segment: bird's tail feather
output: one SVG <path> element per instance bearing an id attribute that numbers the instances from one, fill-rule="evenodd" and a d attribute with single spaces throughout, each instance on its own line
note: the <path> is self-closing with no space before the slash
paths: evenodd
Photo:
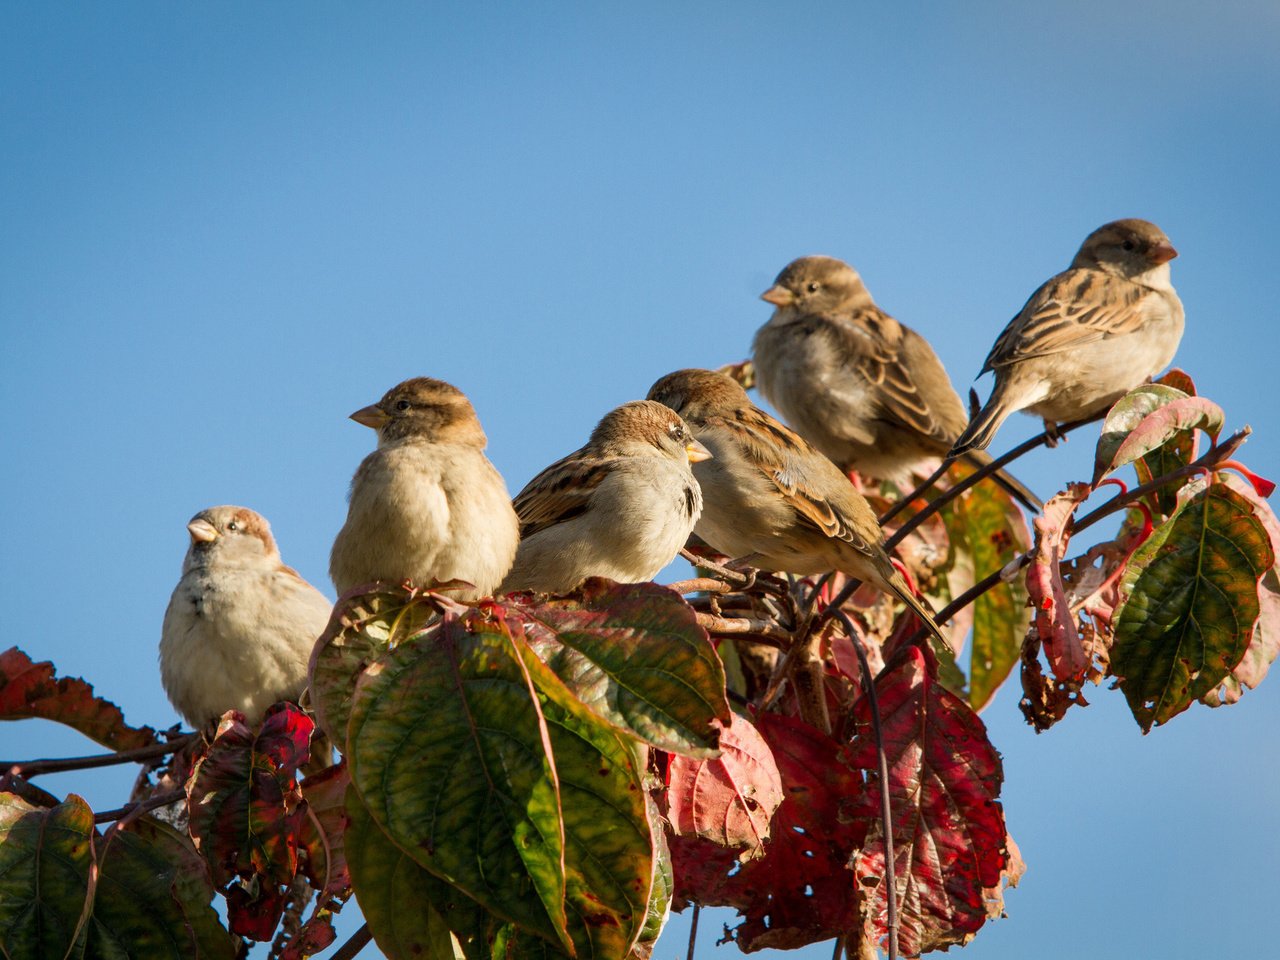
<path id="1" fill-rule="evenodd" d="M 1036 513 L 1043 509 L 1043 502 L 1027 487 L 1004 469 L 1000 469 L 992 475 L 992 480 L 996 483 L 1031 512 Z M 979 469 L 989 464 L 993 458 L 985 450 L 974 448 L 964 452 L 962 456 L 971 466 Z"/>
<path id="2" fill-rule="evenodd" d="M 1004 402 L 1003 392 L 997 384 L 987 402 L 973 418 L 955 442 L 948 456 L 949 459 L 958 457 L 973 449 L 984 449 L 990 444 L 1001 425 L 1013 411 Z"/>

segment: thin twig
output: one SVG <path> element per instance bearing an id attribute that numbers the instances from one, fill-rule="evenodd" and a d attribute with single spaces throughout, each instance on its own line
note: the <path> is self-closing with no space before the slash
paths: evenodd
<path id="1" fill-rule="evenodd" d="M 718 579 L 702 577 L 673 582 L 665 586 L 681 595 L 697 592 L 725 594 L 739 590 L 734 584 Z"/>
<path id="2" fill-rule="evenodd" d="M 898 925 L 896 879 L 896 864 L 893 840 L 893 828 L 887 755 L 885 750 L 878 698 L 868 659 L 860 636 L 849 617 L 838 608 L 835 614 L 843 624 L 855 650 L 859 663 L 865 695 L 867 696 L 873 736 L 877 751 L 879 772 L 884 842 L 887 873 L 886 903 L 888 934 L 888 960 L 898 960 Z"/>
<path id="3" fill-rule="evenodd" d="M 694 902 L 687 948 L 686 960 L 693 960 L 700 912 L 700 904 Z"/>
<path id="4" fill-rule="evenodd" d="M 365 922 L 328 960 L 353 960 L 373 938 L 367 923 Z"/>
<path id="5" fill-rule="evenodd" d="M 160 794 L 139 802 L 128 804 L 122 807 L 111 810 L 99 812 L 94 815 L 94 822 L 97 824 L 139 816 L 157 808 L 169 805 L 185 798 L 187 794 L 182 790 L 176 790 L 164 794 Z"/>
<path id="6" fill-rule="evenodd" d="M 924 495 L 947 471 L 950 465 L 951 461 L 944 459 L 931 475 L 914 489 L 904 496 L 884 514 L 878 518 L 879 523 L 883 526 L 892 520 L 914 500 Z"/>
<path id="7" fill-rule="evenodd" d="M 693 553 L 686 548 L 682 548 L 679 555 L 696 568 L 699 567 L 710 570 L 725 579 L 737 584 L 739 589 L 745 590 L 753 585 L 757 572 L 753 569 L 748 572 L 739 571 L 697 555 Z"/>
<path id="8" fill-rule="evenodd" d="M 697 621 L 709 634 L 739 636 L 743 635 L 776 641 L 778 646 L 789 646 L 793 641 L 792 635 L 770 621 L 748 618 L 727 618 L 695 610 Z"/>
<path id="9" fill-rule="evenodd" d="M 985 478 L 1030 451 L 1081 427 L 1099 420 L 1105 416 L 1106 410 L 1094 416 L 1067 424 L 1057 429 L 1053 438 L 1047 430 L 1023 442 L 979 469 L 943 492 L 905 522 L 884 544 L 886 550 L 890 550 L 918 526 L 948 503 Z"/>
<path id="10" fill-rule="evenodd" d="M 66 758 L 52 758 L 23 761 L 0 760 L 0 769 L 28 779 L 44 774 L 103 767 L 113 765 L 152 760 L 179 751 L 197 737 L 199 733 L 187 733 L 165 742 L 113 753 Z"/>

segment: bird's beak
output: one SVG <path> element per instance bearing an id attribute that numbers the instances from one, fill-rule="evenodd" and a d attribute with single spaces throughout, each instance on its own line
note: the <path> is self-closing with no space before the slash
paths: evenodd
<path id="1" fill-rule="evenodd" d="M 760 298 L 779 307 L 784 307 L 792 305 L 795 300 L 794 294 L 789 290 L 779 285 L 775 285 L 761 294 Z"/>
<path id="2" fill-rule="evenodd" d="M 350 419 L 360 424 L 376 430 L 383 426 L 390 418 L 378 405 L 369 405 L 349 415 Z"/>
<path id="3" fill-rule="evenodd" d="M 187 527 L 193 544 L 200 542 L 212 542 L 219 536 L 218 532 L 214 526 L 206 520 L 198 518 L 189 522 Z"/>
<path id="4" fill-rule="evenodd" d="M 689 462 L 694 463 L 712 459 L 713 455 L 706 447 L 697 440 L 693 440 L 685 446 Z"/>
<path id="5" fill-rule="evenodd" d="M 1163 264 L 1170 261 L 1178 256 L 1176 249 L 1170 244 L 1166 242 L 1158 244 L 1149 250 L 1148 255 L 1149 259 L 1158 264 Z"/>

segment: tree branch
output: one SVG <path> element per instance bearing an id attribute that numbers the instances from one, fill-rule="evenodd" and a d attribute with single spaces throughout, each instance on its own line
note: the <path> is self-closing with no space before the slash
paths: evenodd
<path id="1" fill-rule="evenodd" d="M 193 732 L 178 736 L 166 742 L 112 753 L 68 758 L 54 758 L 19 761 L 0 760 L 0 769 L 28 779 L 44 774 L 95 768 L 126 763 L 149 761 L 179 751 L 200 735 Z"/>
<path id="2" fill-rule="evenodd" d="M 372 935 L 366 922 L 331 956 L 328 960 L 352 960 L 372 941 Z"/>
<path id="3" fill-rule="evenodd" d="M 185 798 L 187 794 L 182 789 L 163 794 L 159 794 L 144 801 L 128 804 L 117 809 L 95 813 L 94 818 L 95 824 L 103 823 L 121 819 L 135 815 L 141 815 L 151 810 L 171 804 Z"/>

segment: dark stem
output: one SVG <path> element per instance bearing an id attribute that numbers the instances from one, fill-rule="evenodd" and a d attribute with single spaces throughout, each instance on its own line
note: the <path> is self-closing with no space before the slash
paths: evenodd
<path id="1" fill-rule="evenodd" d="M 832 960 L 841 960 L 844 952 L 845 940 L 844 934 L 836 937 L 832 956 Z"/>
<path id="2" fill-rule="evenodd" d="M 693 906 L 686 958 L 686 960 L 693 960 L 701 905 L 696 903 Z"/>
<path id="3" fill-rule="evenodd" d="M 885 550 L 891 550 L 908 534 L 949 502 L 979 482 L 1031 450 L 1084 426 L 1102 419 L 1106 415 L 1104 411 L 1092 417 L 1066 424 L 1058 428 L 1053 438 L 1045 431 L 1019 444 L 1003 455 L 993 460 L 942 493 L 906 521 L 885 543 Z"/>
<path id="4" fill-rule="evenodd" d="M 366 922 L 331 956 L 328 960 L 352 960 L 372 941 L 372 935 Z"/>
<path id="5" fill-rule="evenodd" d="M 0 769 L 28 779 L 44 774 L 95 768 L 134 762 L 144 762 L 177 752 L 197 737 L 199 733 L 187 733 L 166 742 L 113 753 L 79 757 L 39 759 L 27 761 L 0 761 Z"/>
<path id="6" fill-rule="evenodd" d="M 178 790 L 154 796 L 144 801 L 128 804 L 117 809 L 95 813 L 94 818 L 95 825 L 121 819 L 135 814 L 140 815 L 154 809 L 168 805 L 183 799 L 187 796 L 183 790 Z"/>
<path id="7" fill-rule="evenodd" d="M 898 960 L 898 920 L 896 882 L 896 864 L 893 840 L 893 825 L 890 804 L 890 788 L 888 766 L 881 724 L 881 716 L 874 681 L 860 635 L 847 615 L 837 608 L 836 615 L 842 622 L 850 638 L 859 662 L 864 690 L 868 700 L 872 729 L 878 759 L 886 869 L 887 875 L 886 904 L 888 931 L 888 960 Z"/>
<path id="8" fill-rule="evenodd" d="M 862 580 L 850 579 L 842 589 L 835 596 L 822 613 L 813 629 L 819 629 L 825 621 L 840 612 L 843 606 L 862 584 Z"/>
<path id="9" fill-rule="evenodd" d="M 945 459 L 931 475 L 913 490 L 903 497 L 878 519 L 882 527 L 893 519 L 914 500 L 924 495 L 947 471 L 950 465 L 951 461 Z"/>

